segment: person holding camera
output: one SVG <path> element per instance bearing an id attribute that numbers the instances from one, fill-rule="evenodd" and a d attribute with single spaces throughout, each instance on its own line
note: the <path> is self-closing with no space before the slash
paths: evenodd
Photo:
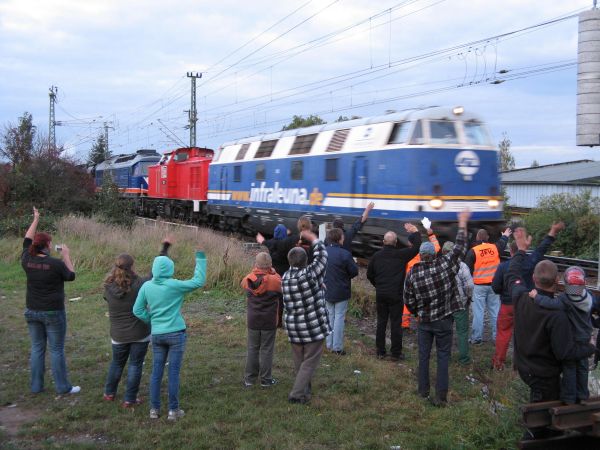
<path id="1" fill-rule="evenodd" d="M 66 323 L 64 282 L 75 280 L 74 268 L 70 258 L 70 251 L 66 245 L 56 246 L 56 250 L 61 252 L 63 260 L 51 256 L 52 237 L 47 233 L 36 232 L 40 217 L 38 210 L 34 206 L 33 210 L 34 218 L 24 237 L 21 263 L 27 277 L 26 304 L 25 316 L 31 340 L 30 368 L 31 372 L 30 388 L 32 393 L 41 393 L 44 389 L 45 355 L 47 345 L 50 350 L 51 368 L 57 394 L 77 394 L 82 389 L 69 383 L 64 350 L 66 331 Z"/>

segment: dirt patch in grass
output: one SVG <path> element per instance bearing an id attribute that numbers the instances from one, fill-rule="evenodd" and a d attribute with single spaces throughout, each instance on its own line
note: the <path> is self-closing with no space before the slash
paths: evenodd
<path id="1" fill-rule="evenodd" d="M 16 405 L 8 405 L 0 408 L 0 426 L 9 436 L 13 436 L 17 434 L 22 425 L 36 421 L 40 416 L 39 412 L 32 410 L 22 408 Z"/>

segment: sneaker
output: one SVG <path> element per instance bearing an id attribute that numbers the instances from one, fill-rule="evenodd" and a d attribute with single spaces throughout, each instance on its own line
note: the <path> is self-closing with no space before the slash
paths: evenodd
<path id="1" fill-rule="evenodd" d="M 386 358 L 386 353 L 377 353 L 376 357 L 378 358 L 376 359 L 382 360 Z"/>
<path id="2" fill-rule="evenodd" d="M 115 399 L 115 395 L 113 394 L 108 394 L 104 393 L 103 396 L 103 400 L 106 401 L 114 401 Z"/>
<path id="3" fill-rule="evenodd" d="M 447 400 L 438 398 L 439 397 L 433 397 L 435 398 L 430 398 L 431 404 L 435 407 L 445 408 L 448 404 Z"/>
<path id="4" fill-rule="evenodd" d="M 81 387 L 79 386 L 72 386 L 71 390 L 67 393 L 72 394 L 76 394 L 80 392 L 81 391 Z M 114 399 L 114 394 L 113 397 Z"/>
<path id="5" fill-rule="evenodd" d="M 261 387 L 270 387 L 278 383 L 278 380 L 274 378 L 272 378 L 270 379 L 261 381 Z"/>
<path id="6" fill-rule="evenodd" d="M 169 410 L 167 419 L 173 421 L 177 420 L 177 419 L 181 418 L 185 415 L 184 410 L 180 409 L 176 409 L 178 410 Z"/>
<path id="7" fill-rule="evenodd" d="M 469 343 L 473 345 L 482 345 L 482 340 L 469 340 Z"/>
<path id="8" fill-rule="evenodd" d="M 390 359 L 393 361 L 403 361 L 406 359 L 405 355 L 401 353 L 402 354 L 392 355 L 391 355 Z"/>
<path id="9" fill-rule="evenodd" d="M 337 355 L 342 356 L 346 355 L 346 351 L 344 350 L 337 350 L 332 352 Z"/>
<path id="10" fill-rule="evenodd" d="M 132 408 L 136 406 L 140 405 L 143 403 L 143 399 L 141 398 L 136 398 L 136 399 L 134 402 L 124 401 L 121 406 L 124 408 Z"/>
<path id="11" fill-rule="evenodd" d="M 149 415 L 150 419 L 158 419 L 160 416 L 159 410 L 157 409 L 151 408 L 150 411 Z"/>

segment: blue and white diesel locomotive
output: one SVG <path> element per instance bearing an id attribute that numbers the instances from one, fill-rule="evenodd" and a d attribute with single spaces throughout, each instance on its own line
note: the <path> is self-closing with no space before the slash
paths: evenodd
<path id="1" fill-rule="evenodd" d="M 406 221 L 417 221 L 426 216 L 435 224 L 437 233 L 452 238 L 457 212 L 467 207 L 472 211 L 472 225 L 487 228 L 494 234 L 502 221 L 502 200 L 499 181 L 497 151 L 480 119 L 463 108 L 428 107 L 373 117 L 333 123 L 251 137 L 223 144 L 210 167 L 207 210 L 210 215 L 220 216 L 229 223 L 236 223 L 247 229 L 270 233 L 278 222 L 292 228 L 300 215 L 309 213 L 317 223 L 330 222 L 336 217 L 352 223 L 370 201 L 376 203 L 362 234 L 365 238 L 370 235 L 379 243 L 382 233 L 389 229 L 400 230 L 400 224 Z"/>
<path id="2" fill-rule="evenodd" d="M 161 155 L 153 149 L 141 149 L 132 154 L 120 155 L 114 156 L 96 165 L 94 177 L 97 189 L 101 189 L 106 174 L 110 174 L 113 181 L 119 188 L 121 195 L 128 197 L 145 195 L 148 190 L 148 167 L 156 164 L 161 160 Z"/>

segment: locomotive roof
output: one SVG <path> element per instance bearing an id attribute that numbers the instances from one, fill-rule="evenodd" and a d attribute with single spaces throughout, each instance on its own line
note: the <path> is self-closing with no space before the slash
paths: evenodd
<path id="1" fill-rule="evenodd" d="M 221 147 L 254 142 L 280 139 L 289 136 L 312 134 L 330 130 L 346 129 L 364 125 L 374 124 L 388 122 L 398 122 L 422 119 L 430 119 L 459 118 L 465 121 L 480 120 L 480 118 L 474 114 L 464 111 L 458 117 L 454 112 L 454 107 L 449 107 L 431 106 L 429 107 L 410 109 L 383 115 L 369 117 L 329 123 L 307 127 L 256 135 L 224 143 Z"/>
<path id="2" fill-rule="evenodd" d="M 96 170 L 102 170 L 110 167 L 111 168 L 127 167 L 136 163 L 147 161 L 159 161 L 161 156 L 159 153 L 154 150 L 146 149 L 142 149 L 130 154 L 123 154 L 115 155 L 108 159 L 100 163 L 96 166 Z"/>

